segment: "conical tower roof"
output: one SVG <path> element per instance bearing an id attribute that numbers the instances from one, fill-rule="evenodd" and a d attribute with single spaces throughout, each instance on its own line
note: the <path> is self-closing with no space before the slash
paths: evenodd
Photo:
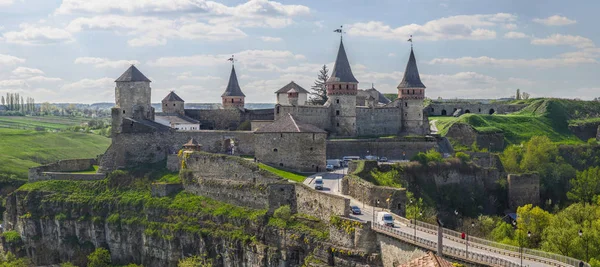
<path id="1" fill-rule="evenodd" d="M 162 101 L 177 101 L 184 102 L 184 100 L 177 95 L 177 94 L 173 92 L 175 91 L 171 91 Z"/>
<path id="2" fill-rule="evenodd" d="M 338 51 L 337 57 L 335 63 L 331 76 L 327 82 L 347 82 L 358 83 L 352 72 L 344 47 L 342 39 L 340 41 L 340 45 Z"/>
<path id="3" fill-rule="evenodd" d="M 416 62 L 415 56 L 412 47 L 408 63 L 407 64 L 405 71 L 404 76 L 401 82 L 398 86 L 397 88 L 426 88 L 424 84 L 421 81 Z"/>
<path id="4" fill-rule="evenodd" d="M 245 96 L 241 90 L 241 89 L 238 82 L 237 77 L 234 66 L 232 66 L 232 68 L 228 84 L 226 90 L 222 95 L 222 97 L 227 96 L 236 96 L 245 97 Z"/>
<path id="5" fill-rule="evenodd" d="M 143 74 L 133 65 L 132 65 L 114 82 L 137 82 L 141 81 L 146 82 L 152 82 Z"/>

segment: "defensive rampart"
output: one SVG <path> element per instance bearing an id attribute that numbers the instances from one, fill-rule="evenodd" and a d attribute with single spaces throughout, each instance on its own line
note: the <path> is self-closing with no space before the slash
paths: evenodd
<path id="1" fill-rule="evenodd" d="M 452 116 L 455 111 L 460 110 L 460 114 L 470 113 L 479 114 L 504 114 L 516 112 L 522 109 L 528 105 L 524 104 L 509 104 L 487 103 L 477 103 L 464 101 L 450 102 L 437 102 L 433 101 L 425 110 L 429 116 Z"/>
<path id="2" fill-rule="evenodd" d="M 30 168 L 28 175 L 28 181 L 33 182 L 47 180 L 77 180 L 81 181 L 90 180 L 102 180 L 106 175 L 102 173 L 76 173 L 93 170 L 93 165 L 97 164 L 97 159 L 72 159 L 70 160 L 63 160 L 46 165 Z"/>
<path id="3" fill-rule="evenodd" d="M 446 137 L 451 139 L 455 141 L 464 146 L 470 147 L 471 145 L 475 143 L 479 149 L 487 149 L 493 151 L 503 151 L 504 147 L 504 134 L 501 132 L 494 132 L 482 133 L 478 132 L 471 126 L 467 124 L 463 123 L 454 123 L 448 130 Z"/>
<path id="4" fill-rule="evenodd" d="M 367 155 L 376 155 L 382 157 L 386 157 L 389 159 L 408 159 L 420 152 L 424 152 L 430 149 L 437 149 L 438 145 L 436 139 L 432 137 L 408 137 L 404 138 L 390 138 L 368 139 L 332 139 L 327 141 L 327 159 L 340 159 L 346 156 L 359 156 L 364 157 Z"/>
<path id="5" fill-rule="evenodd" d="M 540 205 L 540 181 L 538 173 L 530 173 L 528 174 L 508 174 L 508 186 L 509 204 L 509 208 L 516 210 L 517 207 L 527 204 Z"/>

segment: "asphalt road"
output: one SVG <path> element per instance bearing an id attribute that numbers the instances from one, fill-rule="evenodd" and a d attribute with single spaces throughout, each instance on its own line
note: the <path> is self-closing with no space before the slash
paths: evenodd
<path id="1" fill-rule="evenodd" d="M 378 208 L 374 208 L 348 196 L 341 195 L 340 187 L 341 179 L 347 171 L 347 168 L 342 168 L 330 172 L 318 173 L 307 178 L 304 183 L 314 188 L 314 178 L 320 175 L 323 179 L 323 192 L 342 196 L 350 199 L 350 206 L 358 206 L 361 210 L 362 214 L 358 215 L 350 215 L 351 218 L 363 221 L 373 221 L 373 213 L 382 210 Z M 492 255 L 496 257 L 508 260 L 518 264 L 520 263 L 520 258 L 499 254 L 469 246 L 468 251 L 475 252 L 486 255 Z M 414 235 L 416 230 L 411 225 L 407 225 L 396 221 L 395 224 L 396 229 L 409 234 Z M 432 241 L 437 242 L 437 235 L 421 231 L 417 227 L 416 232 L 416 236 Z M 444 237 L 443 242 L 444 245 L 464 250 L 466 245 Z M 525 259 L 523 259 L 523 266 L 536 266 L 534 267 L 548 266 L 548 265 Z"/>

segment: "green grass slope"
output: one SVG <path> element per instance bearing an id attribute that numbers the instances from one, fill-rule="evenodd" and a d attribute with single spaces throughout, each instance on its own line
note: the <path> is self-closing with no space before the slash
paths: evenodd
<path id="1" fill-rule="evenodd" d="M 569 124 L 578 123 L 585 123 L 597 121 L 600 114 L 600 102 L 559 99 L 531 99 L 517 101 L 521 104 L 528 104 L 528 106 L 516 113 L 505 115 L 491 115 L 465 114 L 457 118 L 451 117 L 430 117 L 430 120 L 436 120 L 436 125 L 440 134 L 445 135 L 450 127 L 455 123 L 465 123 L 471 125 L 479 132 L 503 132 L 506 140 L 508 144 L 518 144 L 528 140 L 534 136 L 548 136 L 552 141 L 565 144 L 571 144 L 582 143 L 583 141 L 576 137 L 568 128 Z"/>
<path id="2" fill-rule="evenodd" d="M 28 168 L 55 161 L 64 159 L 85 158 L 91 158 L 103 153 L 108 147 L 110 143 L 110 139 L 99 135 L 69 132 L 41 132 L 29 130 L 13 129 L 0 128 L 0 174 L 9 175 L 13 174 L 20 178 L 26 178 L 27 174 Z"/>
<path id="3" fill-rule="evenodd" d="M 77 117 L 69 117 L 47 116 L 0 116 L 0 128 L 32 129 L 32 131 L 36 127 L 42 127 L 46 129 L 55 130 L 63 130 L 69 127 L 79 125 L 84 122 L 89 121 L 89 118 Z"/>

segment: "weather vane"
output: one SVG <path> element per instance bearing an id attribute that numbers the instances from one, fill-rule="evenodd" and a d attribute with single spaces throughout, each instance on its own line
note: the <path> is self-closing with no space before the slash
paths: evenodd
<path id="1" fill-rule="evenodd" d="M 341 39 L 343 38 L 343 34 L 345 33 L 343 30 L 343 25 L 341 25 L 339 29 L 335 29 L 334 32 L 339 33 L 340 33 L 340 37 Z"/>
<path id="2" fill-rule="evenodd" d="M 227 59 L 227 61 L 231 61 L 232 65 L 234 65 L 235 59 L 234 60 L 234 55 L 231 56 L 231 57 Z"/>
<path id="3" fill-rule="evenodd" d="M 410 37 L 407 41 L 411 43 L 411 50 L 413 47 L 413 39 L 411 34 Z"/>

